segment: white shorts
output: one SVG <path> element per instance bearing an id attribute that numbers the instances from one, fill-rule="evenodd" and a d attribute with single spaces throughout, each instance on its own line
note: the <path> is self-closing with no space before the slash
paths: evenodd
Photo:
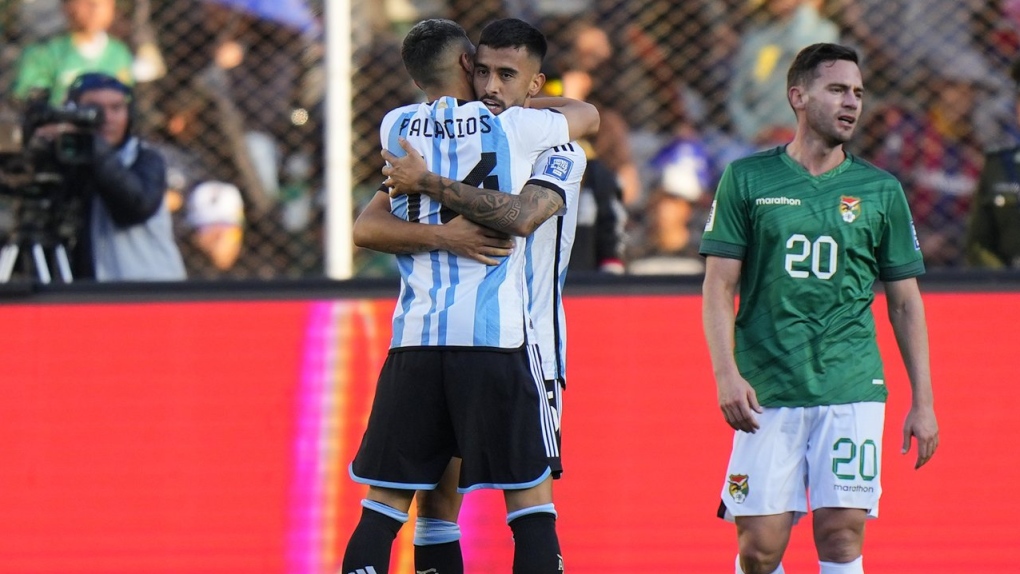
<path id="1" fill-rule="evenodd" d="M 867 509 L 869 518 L 877 517 L 881 488 L 880 475 L 885 403 L 863 402 L 830 406 L 767 408 L 757 417 L 761 428 L 754 434 L 737 431 L 721 495 L 724 508 L 720 508 L 720 515 L 730 521 L 735 516 L 773 515 L 793 511 L 796 520 L 808 512 L 808 495 L 811 509 L 826 507 Z"/>

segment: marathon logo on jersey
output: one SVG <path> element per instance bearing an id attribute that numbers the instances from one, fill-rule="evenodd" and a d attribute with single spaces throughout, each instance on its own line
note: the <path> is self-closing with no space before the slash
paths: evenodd
<path id="1" fill-rule="evenodd" d="M 731 474 L 728 478 L 728 492 L 737 504 L 742 504 L 746 499 L 749 492 L 748 475 L 739 475 Z"/>
<path id="2" fill-rule="evenodd" d="M 842 218 L 846 223 L 852 223 L 860 216 L 861 210 L 861 202 L 860 198 L 845 196 L 840 197 L 839 211 Z"/>
<path id="3" fill-rule="evenodd" d="M 544 171 L 545 175 L 556 178 L 562 181 L 566 181 L 573 166 L 573 161 L 565 157 L 559 156 L 552 156 L 549 160 Z"/>
<path id="4" fill-rule="evenodd" d="M 772 197 L 756 198 L 755 204 L 760 206 L 775 205 L 779 205 L 800 206 L 802 202 L 798 199 L 790 198 L 784 196 L 782 197 Z"/>

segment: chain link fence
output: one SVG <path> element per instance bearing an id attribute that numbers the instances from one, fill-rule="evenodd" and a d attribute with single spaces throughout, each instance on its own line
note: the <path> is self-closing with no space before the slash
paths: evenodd
<path id="1" fill-rule="evenodd" d="M 986 151 L 1019 142 L 1010 66 L 1017 54 L 1020 1 L 1009 0 L 352 0 L 354 212 L 369 201 L 381 181 L 378 126 L 387 110 L 421 98 L 400 64 L 400 42 L 407 29 L 420 19 L 437 16 L 458 20 L 474 39 L 486 23 L 498 17 L 517 16 L 540 26 L 551 42 L 545 68 L 551 90 L 595 102 L 603 113 L 603 130 L 591 144 L 599 158 L 617 174 L 627 218 L 622 240 L 628 273 L 700 272 L 697 245 L 718 176 L 729 161 L 788 140 L 795 120 L 785 101 L 785 72 L 799 47 L 822 40 L 850 44 L 861 53 L 866 92 L 865 112 L 851 150 L 899 177 L 907 192 L 929 266 L 963 267 L 963 242 L 969 206 Z M 324 73 L 323 0 L 140 0 L 120 3 L 110 34 L 131 46 L 138 78 L 138 128 L 170 158 L 169 186 L 178 240 L 192 278 L 240 277 L 251 278 L 309 277 L 323 275 L 323 101 L 330 84 Z M 0 59 L 0 81 L 6 91 L 13 85 L 22 48 L 61 30 L 62 0 L 7 0 L 0 16 L 4 43 Z M 215 220 L 217 201 L 242 208 L 243 218 L 228 233 L 201 235 L 202 208 Z M 395 274 L 393 257 L 355 249 L 355 274 L 369 277 Z M 230 241 L 240 242 L 235 260 L 216 250 Z"/>

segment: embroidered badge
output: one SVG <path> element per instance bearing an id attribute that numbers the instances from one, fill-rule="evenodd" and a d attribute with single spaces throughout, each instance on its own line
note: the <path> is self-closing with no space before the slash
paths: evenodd
<path id="1" fill-rule="evenodd" d="M 840 201 L 839 209 L 842 219 L 847 223 L 852 223 L 860 216 L 861 210 L 861 200 L 858 198 L 846 196 L 841 196 Z"/>
<path id="2" fill-rule="evenodd" d="M 749 492 L 748 475 L 729 475 L 728 480 L 728 492 L 737 504 L 740 504 L 744 502 Z"/>

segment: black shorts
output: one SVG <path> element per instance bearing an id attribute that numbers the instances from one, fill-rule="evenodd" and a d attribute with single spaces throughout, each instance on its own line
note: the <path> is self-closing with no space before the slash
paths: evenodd
<path id="1" fill-rule="evenodd" d="M 430 490 L 436 487 L 452 456 L 463 458 L 458 489 L 464 492 L 480 488 L 523 489 L 538 485 L 551 474 L 551 460 L 558 466 L 558 447 L 555 430 L 555 421 L 540 373 L 540 362 L 528 360 L 532 352 L 537 359 L 537 350 L 450 347 L 436 348 L 413 347 L 391 350 L 381 371 L 369 420 L 361 445 L 350 469 L 351 478 L 359 483 L 399 489 Z"/>

